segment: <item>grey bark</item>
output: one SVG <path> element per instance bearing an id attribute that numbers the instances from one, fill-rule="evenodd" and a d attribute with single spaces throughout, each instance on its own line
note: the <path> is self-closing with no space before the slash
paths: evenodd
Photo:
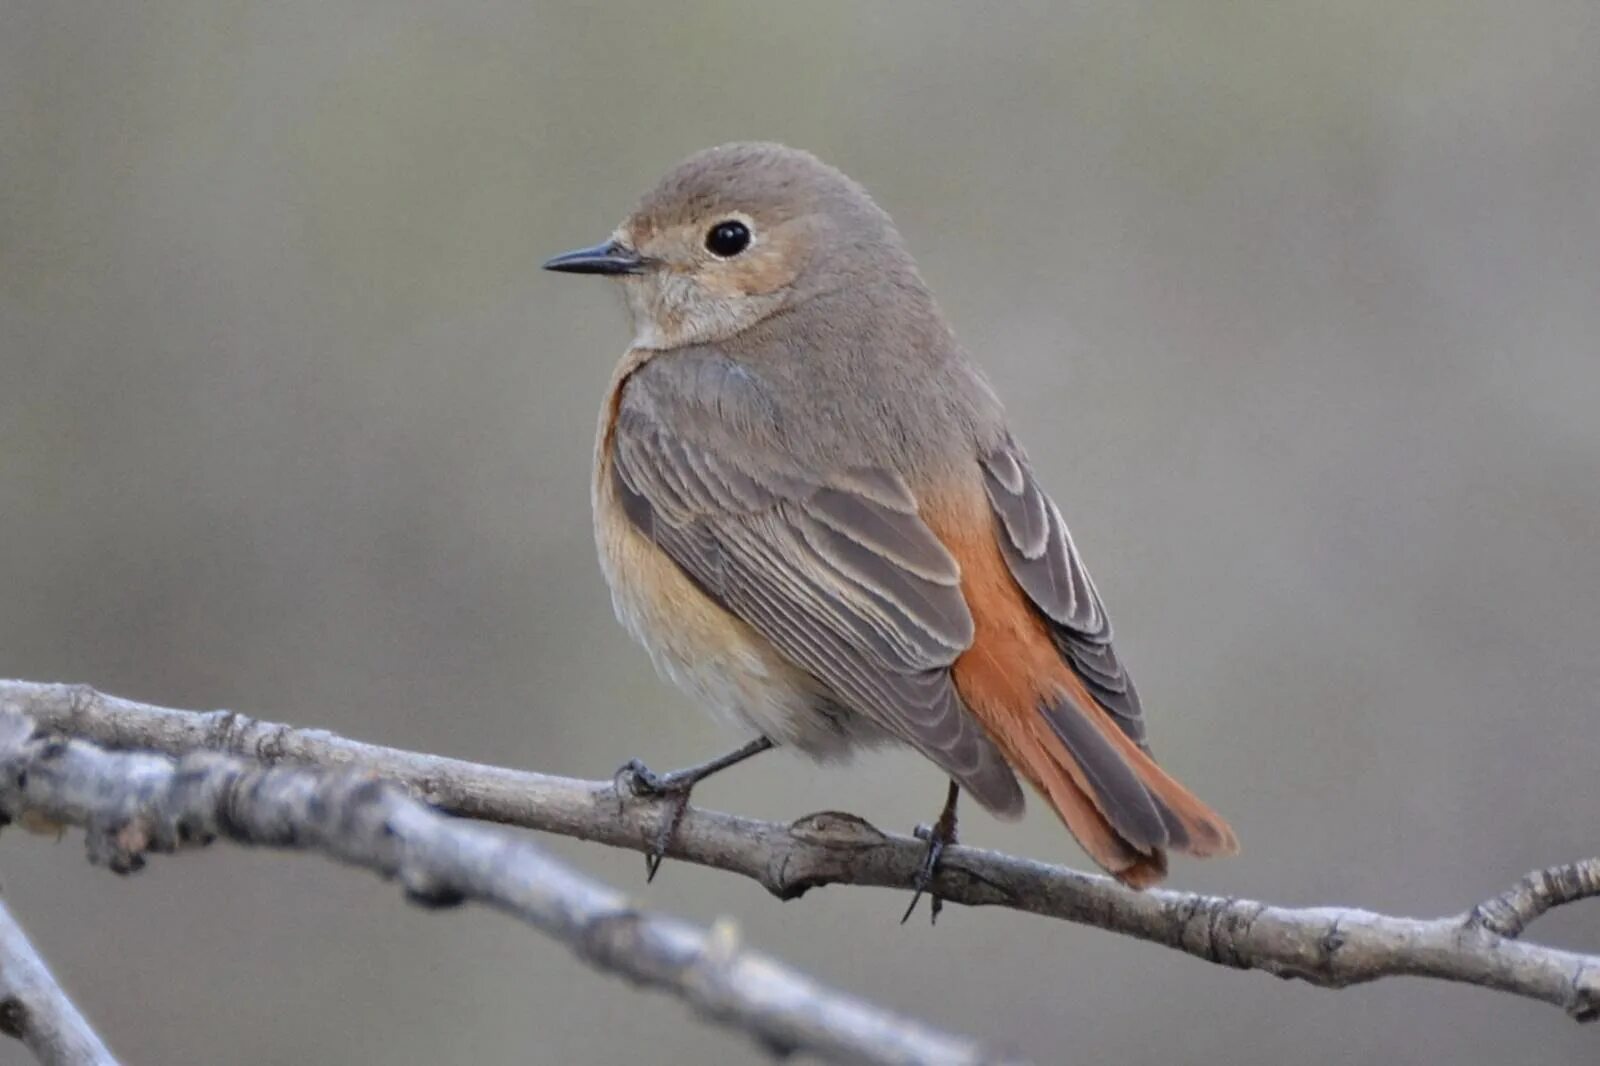
<path id="1" fill-rule="evenodd" d="M 149 855 L 199 847 L 221 838 L 240 844 L 314 851 L 398 881 L 409 900 L 426 907 L 448 907 L 471 901 L 502 911 L 566 943 L 580 958 L 600 969 L 682 998 L 708 1020 L 747 1033 L 773 1052 L 807 1051 L 830 1061 L 857 1063 L 987 1063 L 1001 1060 L 974 1041 L 945 1033 L 825 987 L 771 958 L 743 948 L 731 922 L 706 930 L 637 909 L 618 891 L 576 872 L 537 847 L 506 832 L 442 816 L 366 768 L 273 767 L 216 752 L 195 752 L 175 759 L 161 754 L 112 752 L 39 729 L 29 716 L 0 709 L 0 811 L 10 822 L 25 819 L 83 827 L 91 861 L 123 874 L 140 870 Z"/>
<path id="2" fill-rule="evenodd" d="M 1109 878 L 959 845 L 945 851 L 930 890 L 948 903 L 1001 906 L 1096 927 L 1170 947 L 1211 962 L 1337 988 L 1405 974 L 1475 985 L 1551 1003 L 1582 1022 L 1600 1017 L 1600 957 L 1517 940 L 1527 924 L 1554 905 L 1600 895 L 1600 858 L 1590 858 L 1530 874 L 1509 891 L 1462 913 L 1422 920 L 1344 907 L 1287 908 L 1247 899 L 1162 890 L 1127 891 Z M 85 687 L 0 681 L 0 708 L 22 712 L 53 729 L 118 748 L 144 748 L 176 754 L 198 750 L 223 751 L 267 762 L 329 767 L 360 766 L 405 785 L 424 801 L 453 814 L 547 831 L 618 847 L 648 851 L 666 805 L 630 795 L 616 783 L 549 776 L 387 748 L 222 711 L 199 713 L 166 709 L 104 695 Z M 908 889 L 925 851 L 922 841 L 883 832 L 853 815 L 823 811 L 784 825 L 691 807 L 673 838 L 669 856 L 749 877 L 785 900 L 830 883 Z"/>
<path id="3" fill-rule="evenodd" d="M 116 1066 L 116 1060 L 57 982 L 5 905 L 0 902 L 0 1032 L 21 1041 L 44 1066 Z"/>

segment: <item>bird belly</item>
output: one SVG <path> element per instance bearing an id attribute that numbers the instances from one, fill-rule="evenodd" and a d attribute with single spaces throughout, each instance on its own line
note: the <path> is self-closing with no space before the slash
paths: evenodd
<path id="1" fill-rule="evenodd" d="M 791 746 L 817 758 L 841 758 L 857 745 L 881 743 L 888 737 L 860 715 L 847 709 L 814 677 L 790 663 L 759 633 L 716 603 L 686 577 L 674 561 L 632 525 L 616 499 L 609 468 L 602 455 L 594 488 L 595 532 L 600 561 L 619 621 L 649 653 L 658 671 L 716 717 L 738 728 L 753 729 L 779 744 Z"/>

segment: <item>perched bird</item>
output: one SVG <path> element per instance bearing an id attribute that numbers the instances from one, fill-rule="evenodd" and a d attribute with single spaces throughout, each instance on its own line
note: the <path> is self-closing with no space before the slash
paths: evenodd
<path id="1" fill-rule="evenodd" d="M 664 776 L 630 763 L 635 787 L 676 799 L 651 862 L 653 876 L 696 781 L 776 744 L 822 759 L 889 742 L 909 745 L 937 765 L 952 782 L 917 887 L 924 887 L 954 830 L 959 789 L 1001 818 L 1022 814 L 1018 774 L 1043 796 L 1094 861 L 1129 886 L 1146 887 L 1164 876 L 1169 849 L 1206 857 L 1238 850 L 1229 825 L 1151 759 L 1139 698 L 1111 643 L 1112 626 L 1058 509 L 1043 490 L 992 389 L 959 346 L 890 219 L 859 184 L 806 152 L 770 143 L 737 143 L 695 153 L 665 176 L 606 242 L 549 259 L 546 269 L 618 278 L 631 314 L 635 337 L 612 377 L 600 415 L 592 490 L 598 552 L 618 616 L 664 674 L 705 705 L 756 731 L 757 739 L 722 759 Z"/>

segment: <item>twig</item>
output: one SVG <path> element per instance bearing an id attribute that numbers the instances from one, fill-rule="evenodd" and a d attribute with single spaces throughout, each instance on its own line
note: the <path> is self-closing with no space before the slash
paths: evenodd
<path id="1" fill-rule="evenodd" d="M 116 1066 L 115 1059 L 59 985 L 5 905 L 0 902 L 0 1033 L 20 1040 L 44 1066 Z"/>
<path id="2" fill-rule="evenodd" d="M 1287 908 L 1245 899 L 1160 890 L 1131 892 L 1105 877 L 958 845 L 945 851 L 930 891 L 951 903 L 1001 906 L 1084 924 L 1156 943 L 1220 964 L 1338 988 L 1404 974 L 1488 987 L 1560 1006 L 1580 1022 L 1600 1018 L 1600 957 L 1523 942 L 1512 936 L 1547 907 L 1597 895 L 1596 858 L 1530 875 L 1515 889 L 1464 914 L 1431 919 L 1396 917 L 1343 907 Z M 649 849 L 665 805 L 619 793 L 615 783 L 554 777 L 365 744 L 328 733 L 254 720 L 231 712 L 194 713 L 155 707 L 107 696 L 84 687 L 0 681 L 0 707 L 26 712 L 48 727 L 120 748 L 146 748 L 173 753 L 212 748 L 267 761 L 322 766 L 358 765 L 407 785 L 419 797 L 448 812 L 643 851 Z M 909 889 L 926 845 L 907 836 L 887 834 L 854 816 L 830 812 L 811 815 L 786 825 L 691 807 L 674 836 L 669 856 L 752 878 L 785 900 L 826 884 L 855 884 Z"/>
<path id="3" fill-rule="evenodd" d="M 972 1040 L 943 1033 L 824 987 L 775 960 L 743 948 L 731 922 L 705 930 L 637 909 L 619 892 L 572 870 L 533 845 L 504 832 L 441 816 L 368 771 L 270 767 L 218 753 L 198 752 L 181 757 L 117 752 L 39 732 L 27 716 L 0 711 L 0 812 L 13 821 L 26 816 L 84 827 L 91 861 L 123 874 L 142 868 L 147 855 L 204 845 L 219 837 L 239 844 L 311 850 L 399 881 L 408 899 L 426 907 L 448 907 L 472 900 L 505 912 L 561 940 L 592 966 L 682 998 L 710 1020 L 747 1033 L 776 1054 L 803 1050 L 832 1061 L 859 1063 L 985 1063 L 999 1060 Z"/>
<path id="4" fill-rule="evenodd" d="M 1469 917 L 1469 923 L 1509 938 L 1518 938 L 1530 923 L 1555 906 L 1591 897 L 1600 897 L 1600 856 L 1532 872 L 1523 877 L 1513 888 L 1475 907 Z"/>

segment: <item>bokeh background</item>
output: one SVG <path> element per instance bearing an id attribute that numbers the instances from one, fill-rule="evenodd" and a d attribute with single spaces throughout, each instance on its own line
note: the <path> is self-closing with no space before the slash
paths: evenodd
<path id="1" fill-rule="evenodd" d="M 988 368 L 1107 595 L 1165 762 L 1234 821 L 1246 849 L 1237 861 L 1176 864 L 1176 887 L 1431 915 L 1463 909 L 1533 868 L 1600 849 L 1600 8 L 1588 0 L 1036 5 L 278 2 L 9 3 L 0 24 L 0 675 L 83 682 L 171 706 L 234 708 L 397 745 L 566 774 L 604 776 L 630 755 L 672 768 L 737 743 L 658 679 L 614 622 L 591 551 L 587 491 L 594 410 L 628 330 L 607 286 L 539 272 L 544 256 L 603 236 L 658 174 L 688 151 L 729 139 L 776 138 L 811 148 L 864 181 L 895 216 L 965 342 Z M 419 913 L 391 886 L 314 859 L 212 849 L 121 880 L 84 865 L 79 842 L 5 836 L 0 863 L 7 898 L 116 1050 L 142 1063 L 678 1063 L 759 1061 L 751 1045 L 695 1023 L 681 1006 L 597 976 L 550 942 L 485 912 Z M 833 888 L 783 906 L 752 884 L 677 864 L 646 890 L 638 856 L 555 840 L 553 849 L 668 913 L 738 920 L 750 941 L 843 988 L 1052 1062 L 1557 1064 L 1594 1061 L 1600 1043 L 1551 1008 L 1472 989 L 1400 980 L 1337 993 L 1226 970 L 1104 933 L 1001 912 L 950 910 L 937 928 L 897 925 L 901 895 Z M 717 778 L 699 796 L 707 804 L 778 819 L 838 807 L 902 830 L 936 811 L 944 784 L 913 755 L 821 770 L 778 756 Z M 968 842 L 1083 864 L 1069 838 L 1037 805 L 1018 827 L 968 813 Z M 1600 950 L 1600 910 L 1579 906 L 1539 922 L 1536 937 Z"/>

